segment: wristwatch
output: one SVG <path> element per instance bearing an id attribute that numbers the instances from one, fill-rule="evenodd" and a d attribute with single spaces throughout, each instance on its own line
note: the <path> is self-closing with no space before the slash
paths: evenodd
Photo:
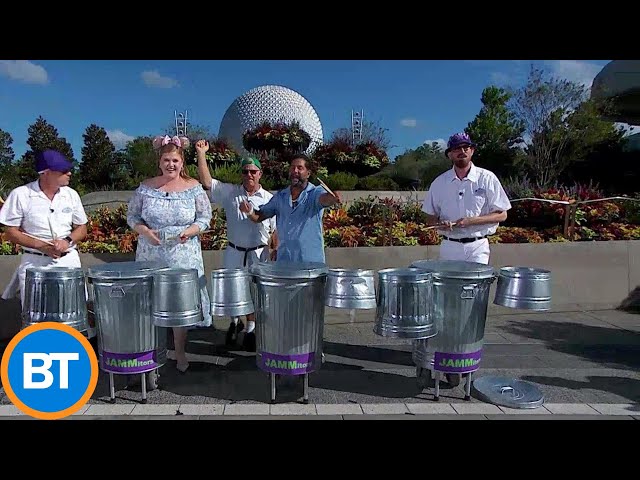
<path id="1" fill-rule="evenodd" d="M 69 236 L 64 237 L 64 239 L 69 243 L 69 247 L 73 247 L 74 246 L 74 242 L 72 238 Z"/>

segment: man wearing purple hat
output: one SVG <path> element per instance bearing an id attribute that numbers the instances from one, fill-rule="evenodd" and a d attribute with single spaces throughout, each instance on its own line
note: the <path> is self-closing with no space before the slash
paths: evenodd
<path id="1" fill-rule="evenodd" d="M 499 180 L 493 172 L 475 165 L 472 160 L 476 145 L 466 133 L 456 133 L 449 138 L 445 154 L 453 163 L 452 169 L 443 173 L 432 182 L 421 208 L 428 215 L 428 224 L 443 226 L 438 231 L 443 237 L 440 247 L 440 260 L 460 260 L 488 264 L 490 255 L 489 241 L 487 237 L 495 233 L 500 222 L 504 222 L 511 204 Z"/>
<path id="2" fill-rule="evenodd" d="M 2 299 L 11 299 L 19 290 L 22 306 L 24 304 L 26 268 L 31 267 L 54 266 L 59 267 L 81 267 L 77 244 L 86 237 L 88 220 L 79 195 L 76 191 L 68 186 L 73 165 L 62 153 L 54 150 L 46 150 L 35 154 L 36 169 L 40 177 L 32 182 L 18 187 L 11 191 L 0 211 L 0 223 L 6 227 L 6 236 L 8 240 L 22 247 L 21 262 L 2 295 Z M 95 337 L 96 331 L 91 327 L 87 333 L 90 339 Z"/>
<path id="3" fill-rule="evenodd" d="M 456 260 L 489 264 L 490 249 L 487 237 L 495 233 L 500 222 L 506 220 L 511 204 L 500 182 L 494 173 L 473 164 L 472 159 L 476 145 L 466 133 L 456 133 L 449 138 L 445 154 L 453 163 L 452 168 L 438 176 L 432 183 L 423 202 L 422 210 L 427 214 L 429 225 L 440 225 L 439 232 L 443 237 L 439 252 L 439 260 Z M 460 374 L 446 373 L 446 379 L 451 386 L 457 386 L 461 379 Z M 426 349 L 425 353 L 431 352 L 427 347 L 429 341 L 414 341 L 414 349 Z M 431 383 L 432 379 L 428 378 L 426 383 Z"/>

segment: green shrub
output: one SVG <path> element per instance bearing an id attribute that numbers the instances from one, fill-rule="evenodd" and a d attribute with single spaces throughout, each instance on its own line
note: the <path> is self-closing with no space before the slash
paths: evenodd
<path id="1" fill-rule="evenodd" d="M 354 190 L 359 180 L 357 176 L 351 173 L 343 172 L 335 172 L 335 173 L 321 177 L 324 182 L 333 190 L 337 190 L 344 191 Z"/>
<path id="2" fill-rule="evenodd" d="M 361 179 L 358 183 L 358 187 L 363 190 L 381 190 L 379 191 L 390 190 L 388 191 L 398 190 L 399 186 L 394 180 L 388 177 L 384 176 L 369 176 Z"/>
<path id="3" fill-rule="evenodd" d="M 239 184 L 242 182 L 242 178 L 241 167 L 239 163 L 230 163 L 230 164 L 219 166 L 211 170 L 210 171 L 213 178 L 220 181 L 224 183 Z"/>

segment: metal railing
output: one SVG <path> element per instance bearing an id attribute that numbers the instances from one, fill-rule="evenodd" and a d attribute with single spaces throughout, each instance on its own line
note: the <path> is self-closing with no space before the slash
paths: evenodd
<path id="1" fill-rule="evenodd" d="M 567 239 L 572 240 L 574 235 L 576 220 L 576 216 L 579 206 L 584 204 L 591 203 L 615 200 L 622 200 L 640 202 L 640 199 L 621 196 L 614 196 L 612 197 L 586 200 L 570 201 L 535 198 L 529 198 L 531 197 L 510 200 L 511 203 L 528 200 L 556 204 L 564 205 L 565 209 L 563 232 L 563 236 Z"/>
<path id="2" fill-rule="evenodd" d="M 523 201 L 535 201 L 545 203 L 564 205 L 565 211 L 564 222 L 563 229 L 563 237 L 569 240 L 573 240 L 576 222 L 576 215 L 579 207 L 584 204 L 616 200 L 623 200 L 636 202 L 640 202 L 640 198 L 635 198 L 620 196 L 613 196 L 604 198 L 572 201 L 558 200 L 530 197 L 521 198 L 510 200 L 511 203 Z M 389 216 L 390 208 L 383 208 L 382 216 L 383 216 L 382 228 L 383 246 L 393 246 L 393 236 L 391 232 L 392 225 Z M 384 205 L 379 198 L 375 200 L 374 204 Z"/>

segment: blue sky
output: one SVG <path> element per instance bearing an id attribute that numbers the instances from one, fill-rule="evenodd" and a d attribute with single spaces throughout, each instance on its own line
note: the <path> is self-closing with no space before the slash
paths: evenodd
<path id="1" fill-rule="evenodd" d="M 14 140 L 13 147 L 18 159 L 27 149 L 27 128 L 41 115 L 58 129 L 59 134 L 71 143 L 76 159 L 80 161 L 84 130 L 92 123 L 104 127 L 117 148 L 134 136 L 158 134 L 174 121 L 174 111 L 188 111 L 190 123 L 204 125 L 217 134 L 222 116 L 235 98 L 252 88 L 268 84 L 282 85 L 298 92 L 312 104 L 320 118 L 326 141 L 335 129 L 349 126 L 352 110 L 364 110 L 365 119 L 377 121 L 388 130 L 393 147 L 389 152 L 391 158 L 426 141 L 443 140 L 454 132 L 463 130 L 479 111 L 482 90 L 489 85 L 522 85 L 532 63 L 557 76 L 590 86 L 592 79 L 610 60 L 520 60 L 508 61 L 478 60 L 300 61 L 159 61 L 155 60 L 89 61 L 0 60 L 0 128 L 10 133 Z"/>

